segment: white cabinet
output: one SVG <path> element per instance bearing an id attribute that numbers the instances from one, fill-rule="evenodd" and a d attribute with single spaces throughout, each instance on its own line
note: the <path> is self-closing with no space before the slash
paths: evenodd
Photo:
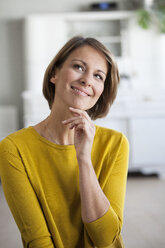
<path id="1" fill-rule="evenodd" d="M 121 132 L 125 134 L 129 141 L 130 148 L 129 171 L 140 171 L 147 174 L 156 173 L 164 178 L 165 176 L 165 113 L 161 115 L 157 116 L 156 113 L 152 113 L 152 115 L 146 112 L 146 114 L 138 114 L 134 111 L 130 113 L 127 109 L 125 112 L 125 117 L 120 117 L 121 113 L 118 113 L 118 116 L 108 116 L 103 119 L 99 119 L 95 121 L 95 123 L 104 127 L 111 128 Z"/>
<path id="2" fill-rule="evenodd" d="M 106 45 L 115 56 L 121 57 L 128 54 L 128 39 L 127 28 L 128 24 L 127 22 L 129 18 L 133 15 L 133 12 L 127 11 L 111 11 L 109 12 L 83 12 L 76 14 L 71 14 L 66 17 L 67 23 L 67 34 L 68 38 L 72 37 L 76 35 L 82 35 L 86 37 L 88 36 L 93 37 L 99 40 Z"/>
<path id="3" fill-rule="evenodd" d="M 164 172 L 165 170 L 165 116 L 164 118 L 160 117 L 155 118 L 151 117 L 145 117 L 141 118 L 132 118 L 130 121 L 130 136 L 132 161 L 131 162 L 133 167 L 138 168 L 149 168 L 153 170 L 158 171 L 162 168 L 164 167 Z"/>
<path id="4" fill-rule="evenodd" d="M 25 86 L 25 90 L 40 93 L 42 89 L 42 84 L 45 71 L 48 65 L 53 58 L 61 47 L 63 46 L 67 39 L 66 22 L 62 16 L 50 15 L 33 15 L 27 17 L 24 22 L 24 64 Z"/>

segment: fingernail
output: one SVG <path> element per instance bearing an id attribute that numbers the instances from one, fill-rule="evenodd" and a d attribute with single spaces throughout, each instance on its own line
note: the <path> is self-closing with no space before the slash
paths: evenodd
<path id="1" fill-rule="evenodd" d="M 63 120 L 62 123 L 66 123 L 66 120 Z"/>

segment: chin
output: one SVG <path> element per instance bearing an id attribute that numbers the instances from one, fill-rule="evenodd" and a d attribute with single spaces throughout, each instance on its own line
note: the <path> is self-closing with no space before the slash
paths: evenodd
<path id="1" fill-rule="evenodd" d="M 92 108 L 96 103 L 97 102 L 91 103 L 93 102 L 88 103 L 87 100 L 83 99 L 83 101 L 79 100 L 81 99 L 74 101 L 74 100 L 73 98 L 71 102 L 70 99 L 67 103 L 68 107 L 72 107 L 78 109 L 86 111 Z M 84 104 L 85 103 L 87 104 Z"/>
<path id="2" fill-rule="evenodd" d="M 91 106 L 87 105 L 89 106 L 85 106 L 82 104 L 72 104 L 72 106 L 71 107 L 79 109 L 86 111 L 92 108 L 94 105 L 89 105 Z"/>

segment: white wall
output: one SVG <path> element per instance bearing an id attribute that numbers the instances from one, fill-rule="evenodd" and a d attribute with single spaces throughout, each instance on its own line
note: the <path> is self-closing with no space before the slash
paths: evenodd
<path id="1" fill-rule="evenodd" d="M 0 7 L 0 16 L 4 18 L 21 18 L 25 16 L 26 15 L 33 13 L 55 12 L 62 11 L 75 11 L 80 8 L 81 2 L 72 0 L 71 1 L 61 0 L 60 1 L 54 0 L 41 1 L 39 0 L 27 0 L 29 1 L 23 0 L 1 0 Z M 84 5 L 85 0 L 82 2 Z M 87 3 L 90 2 L 86 0 Z"/>
<path id="2" fill-rule="evenodd" d="M 22 53 L 22 25 L 21 21 L 16 19 L 15 21 L 9 20 L 1 20 L 0 23 L 0 105 L 13 105 L 17 107 L 19 116 L 20 123 L 18 123 L 19 127 L 21 124 L 21 117 L 22 113 L 20 93 L 22 92 L 23 88 L 23 79 L 22 60 L 23 62 Z"/>
<path id="3" fill-rule="evenodd" d="M 23 0 L 0 0 L 0 17 L 7 18 L 19 18 L 32 13 L 46 13 L 44 12 L 50 13 L 59 12 L 66 11 L 64 12 L 82 10 L 87 10 L 89 5 L 93 2 L 106 2 L 103 0 L 98 0 L 100 1 L 94 0 L 82 0 L 84 1 L 76 0 L 48 0 L 44 1 L 38 0 L 27 0 L 29 1 Z M 122 8 L 126 7 L 126 6 L 125 2 L 130 0 L 116 0 L 116 2 L 118 2 L 120 8 Z"/>

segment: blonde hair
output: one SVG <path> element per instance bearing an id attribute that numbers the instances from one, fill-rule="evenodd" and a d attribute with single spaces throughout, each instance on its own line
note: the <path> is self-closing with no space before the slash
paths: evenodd
<path id="1" fill-rule="evenodd" d="M 103 92 L 98 100 L 94 106 L 88 110 L 86 111 L 93 120 L 103 117 L 108 113 L 110 107 L 113 103 L 116 97 L 119 81 L 120 79 L 117 65 L 112 54 L 111 53 L 102 43 L 95 39 L 90 37 L 85 38 L 81 36 L 76 36 L 69 40 L 61 49 L 53 59 L 48 66 L 45 73 L 43 83 L 43 94 L 48 102 L 50 110 L 52 107 L 55 95 L 55 86 L 54 84 L 50 82 L 51 77 L 54 76 L 56 68 L 60 68 L 71 53 L 76 49 L 83 46 L 87 45 L 92 47 L 103 54 L 107 62 L 108 66 L 108 71 L 105 82 Z"/>

